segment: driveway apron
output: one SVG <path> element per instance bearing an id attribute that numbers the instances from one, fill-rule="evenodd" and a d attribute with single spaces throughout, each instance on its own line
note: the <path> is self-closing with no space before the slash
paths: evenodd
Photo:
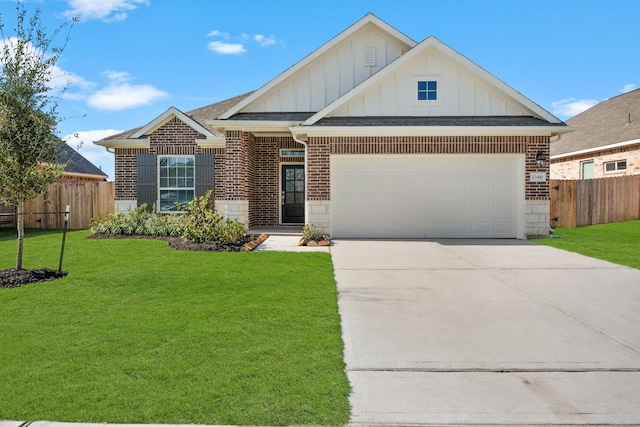
<path id="1" fill-rule="evenodd" d="M 338 288 L 347 373 L 351 386 L 352 424 L 454 425 L 459 424 L 524 424 L 605 425 L 640 424 L 640 271 L 525 241 L 497 240 L 381 241 L 361 240 L 337 240 L 331 249 Z"/>

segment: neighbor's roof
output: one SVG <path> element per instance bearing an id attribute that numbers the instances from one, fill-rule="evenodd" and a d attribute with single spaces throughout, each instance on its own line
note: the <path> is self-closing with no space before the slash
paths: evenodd
<path id="1" fill-rule="evenodd" d="M 640 89 L 635 90 L 604 101 L 568 120 L 567 124 L 576 129 L 574 132 L 563 135 L 560 139 L 551 143 L 551 155 L 555 156 L 587 150 L 594 151 L 601 147 L 640 139 Z"/>
<path id="2" fill-rule="evenodd" d="M 107 178 L 108 175 L 72 148 L 66 144 L 61 144 L 56 156 L 58 163 L 66 163 L 64 170 L 65 173 L 70 173 L 86 175 L 92 175 Z"/>

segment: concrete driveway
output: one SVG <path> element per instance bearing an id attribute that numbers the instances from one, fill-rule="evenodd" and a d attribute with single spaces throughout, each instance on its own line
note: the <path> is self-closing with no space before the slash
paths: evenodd
<path id="1" fill-rule="evenodd" d="M 640 424 L 640 271 L 528 242 L 509 240 L 369 241 L 337 240 L 331 249 L 338 287 L 348 377 L 352 387 L 352 423 L 359 424 Z"/>

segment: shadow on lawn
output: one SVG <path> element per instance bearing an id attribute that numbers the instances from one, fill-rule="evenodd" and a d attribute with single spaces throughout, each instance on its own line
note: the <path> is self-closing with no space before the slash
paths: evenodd
<path id="1" fill-rule="evenodd" d="M 62 233 L 62 230 L 36 229 L 25 229 L 25 238 L 35 237 L 45 235 L 58 234 Z M 0 228 L 0 241 L 4 241 L 17 240 L 17 231 L 15 227 L 11 227 Z"/>

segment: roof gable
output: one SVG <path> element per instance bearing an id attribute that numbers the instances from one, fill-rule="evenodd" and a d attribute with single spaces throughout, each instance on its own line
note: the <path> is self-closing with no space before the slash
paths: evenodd
<path id="1" fill-rule="evenodd" d="M 227 119 L 238 113 L 275 112 L 314 112 L 323 108 L 386 66 L 416 45 L 414 41 L 372 14 L 367 15 L 322 46 L 220 116 L 220 119 Z"/>
<path id="2" fill-rule="evenodd" d="M 149 135 L 164 125 L 175 117 L 205 137 L 204 139 L 213 139 L 219 136 L 206 128 L 193 119 L 174 107 L 170 107 L 170 108 L 150 122 L 131 135 L 130 138 L 140 138 Z"/>
<path id="3" fill-rule="evenodd" d="M 302 125 L 313 125 L 323 118 L 336 116 L 347 117 L 378 116 L 509 116 L 531 116 L 555 124 L 561 121 L 526 97 L 431 35 L 400 58 L 335 101 L 305 121 Z M 438 81 L 438 102 L 417 102 L 417 80 Z"/>

